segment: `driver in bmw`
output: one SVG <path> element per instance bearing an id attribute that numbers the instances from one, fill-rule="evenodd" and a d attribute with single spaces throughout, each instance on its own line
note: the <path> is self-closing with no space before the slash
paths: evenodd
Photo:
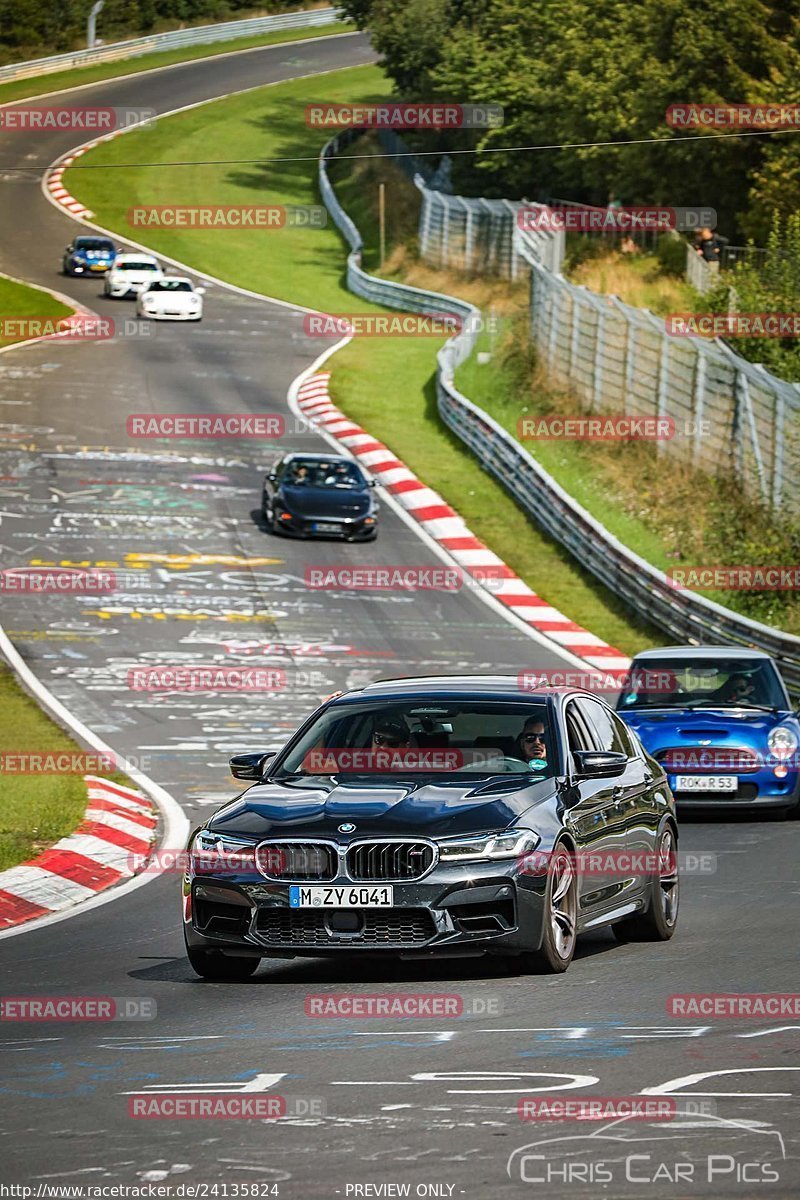
<path id="1" fill-rule="evenodd" d="M 529 765 L 535 760 L 544 760 L 546 765 L 547 753 L 547 747 L 545 737 L 545 725 L 543 721 L 537 718 L 529 718 L 525 723 L 515 743 L 515 750 L 518 758 Z"/>

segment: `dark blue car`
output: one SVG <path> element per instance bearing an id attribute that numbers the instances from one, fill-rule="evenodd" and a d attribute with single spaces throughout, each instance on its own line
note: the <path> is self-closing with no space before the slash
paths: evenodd
<path id="1" fill-rule="evenodd" d="M 64 274 L 68 276 L 95 275 L 104 274 L 111 266 L 118 251 L 111 239 L 98 236 L 81 235 L 77 237 L 65 248 L 62 267 Z"/>
<path id="2" fill-rule="evenodd" d="M 306 538 L 337 538 L 349 541 L 372 541 L 377 536 L 379 507 L 374 496 L 375 481 L 367 478 L 356 463 L 346 456 L 331 454 L 290 453 L 278 460 L 265 477 L 262 490 L 261 511 L 264 522 L 272 533 L 290 535 Z"/>
<path id="3" fill-rule="evenodd" d="M 634 658 L 629 683 L 617 701 L 617 711 L 640 738 L 645 748 L 666 770 L 671 790 L 680 806 L 782 809 L 796 817 L 800 809 L 800 725 L 775 662 L 767 653 L 734 646 L 681 647 L 645 651 Z"/>

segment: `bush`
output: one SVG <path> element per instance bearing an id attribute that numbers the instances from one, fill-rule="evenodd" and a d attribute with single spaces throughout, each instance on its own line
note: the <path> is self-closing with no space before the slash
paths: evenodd
<path id="1" fill-rule="evenodd" d="M 658 237 L 655 249 L 655 255 L 658 260 L 661 272 L 668 275 L 683 277 L 686 270 L 687 242 L 684 238 L 670 234 L 664 234 Z"/>

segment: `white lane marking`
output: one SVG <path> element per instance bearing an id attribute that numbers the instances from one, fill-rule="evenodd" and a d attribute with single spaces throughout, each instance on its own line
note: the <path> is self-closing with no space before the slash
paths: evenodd
<path id="1" fill-rule="evenodd" d="M 202 1083 L 162 1084 L 150 1085 L 134 1091 L 126 1091 L 118 1094 L 125 1095 L 157 1095 L 162 1093 L 188 1095 L 220 1092 L 223 1091 L 239 1093 L 262 1093 L 267 1092 L 285 1077 L 285 1073 L 262 1073 L 247 1081 L 218 1081 Z"/>
<path id="2" fill-rule="evenodd" d="M 778 1067 L 748 1067 L 700 1072 L 669 1080 L 662 1084 L 642 1089 L 640 1095 L 670 1095 L 677 1094 L 686 1088 L 705 1080 L 724 1076 L 791 1071 L 800 1071 L 800 1066 L 782 1066 Z M 691 1095 L 711 1097 L 777 1097 L 781 1098 L 793 1096 L 793 1092 L 750 1092 L 732 1091 L 728 1092 L 692 1091 Z"/>

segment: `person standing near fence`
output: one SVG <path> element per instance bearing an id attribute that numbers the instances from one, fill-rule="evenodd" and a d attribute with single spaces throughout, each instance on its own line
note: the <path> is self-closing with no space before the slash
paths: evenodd
<path id="1" fill-rule="evenodd" d="M 720 270 L 723 249 L 728 243 L 728 239 L 720 235 L 709 227 L 703 227 L 698 232 L 695 239 L 695 251 L 708 264 L 710 269 L 716 273 Z"/>

